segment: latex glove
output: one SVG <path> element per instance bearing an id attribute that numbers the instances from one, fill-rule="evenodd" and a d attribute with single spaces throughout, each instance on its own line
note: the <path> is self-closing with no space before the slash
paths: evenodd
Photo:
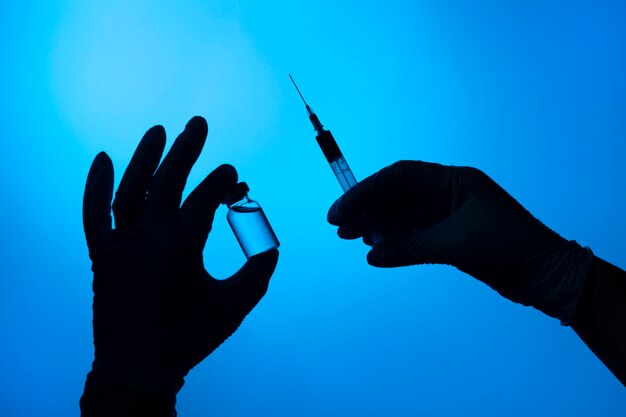
<path id="1" fill-rule="evenodd" d="M 159 163 L 165 146 L 165 130 L 158 125 L 147 131 L 123 176 L 113 204 L 115 230 L 111 220 L 111 201 L 113 189 L 113 169 L 111 161 L 105 153 L 97 154 L 88 175 L 84 198 L 83 213 L 85 232 L 94 274 L 93 287 L 94 292 L 93 313 L 95 360 L 87 379 L 85 393 L 122 386 L 154 395 L 171 405 L 183 383 L 183 377 L 233 333 L 245 317 L 265 294 L 277 262 L 278 252 L 274 250 L 252 257 L 233 277 L 222 281 L 213 279 L 203 266 L 203 249 L 211 228 L 214 214 L 221 201 L 237 182 L 237 172 L 232 166 L 222 165 L 212 172 L 187 198 L 181 208 L 182 194 L 189 172 L 202 150 L 208 132 L 204 118 L 196 117 L 189 121 L 183 133 L 178 138 L 159 167 Z"/>
<path id="2" fill-rule="evenodd" d="M 400 161 L 363 180 L 334 203 L 328 213 L 328 222 L 339 227 L 338 235 L 346 240 L 365 236 L 365 242 L 373 245 L 367 234 L 372 230 L 386 238 L 371 249 L 367 256 L 368 263 L 378 267 L 394 267 L 421 264 L 450 264 L 487 284 L 504 296 L 516 302 L 533 306 L 567 324 L 572 317 L 592 259 L 591 251 L 561 237 L 534 217 L 512 197 L 483 172 L 474 168 L 446 166 L 416 161 Z"/>

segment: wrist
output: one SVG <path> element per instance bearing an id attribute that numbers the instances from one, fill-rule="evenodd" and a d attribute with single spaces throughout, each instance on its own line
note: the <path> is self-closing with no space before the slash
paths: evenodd
<path id="1" fill-rule="evenodd" d="M 559 319 L 564 326 L 569 325 L 574 316 L 594 258 L 591 248 L 583 247 L 574 241 L 563 240 L 531 274 L 528 281 L 528 302 L 524 303 L 532 306 L 552 317 Z"/>
<path id="2" fill-rule="evenodd" d="M 174 405 L 143 391 L 120 387 L 115 388 L 101 389 L 91 392 L 85 391 L 79 402 L 81 413 L 81 417 L 135 417 L 144 415 L 154 417 L 174 417 L 177 415 Z"/>
<path id="3" fill-rule="evenodd" d="M 84 397 L 90 398 L 94 395 L 102 396 L 101 392 L 117 392 L 121 391 L 137 393 L 145 398 L 149 398 L 163 409 L 170 410 L 175 410 L 176 396 L 184 384 L 183 378 L 168 370 L 156 367 L 138 366 L 134 364 L 109 364 L 96 360 L 87 376 L 84 392 Z"/>

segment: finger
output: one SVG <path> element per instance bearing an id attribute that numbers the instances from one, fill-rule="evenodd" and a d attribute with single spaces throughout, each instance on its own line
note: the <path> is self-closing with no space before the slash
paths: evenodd
<path id="1" fill-rule="evenodd" d="M 252 310 L 267 292 L 270 279 L 276 267 L 279 255 L 278 250 L 272 248 L 272 250 L 252 256 L 237 273 L 223 282 L 227 286 L 229 299 L 232 306 L 245 315 Z"/>
<path id="2" fill-rule="evenodd" d="M 185 184 L 190 171 L 197 159 L 204 145 L 208 129 L 205 119 L 197 115 L 189 121 L 184 130 L 177 138 L 156 173 L 150 186 L 147 201 L 147 210 L 153 211 L 162 214 L 174 213 L 179 209 Z"/>
<path id="3" fill-rule="evenodd" d="M 371 214 L 378 212 L 386 212 L 389 208 L 390 200 L 407 193 L 410 184 L 413 177 L 412 172 L 418 161 L 399 161 L 391 165 L 383 168 L 377 172 L 361 181 L 349 190 L 330 207 L 327 216 L 328 222 L 334 225 L 342 225 L 347 222 L 352 222 L 356 219 L 368 220 L 362 215 L 367 212 Z"/>
<path id="4" fill-rule="evenodd" d="M 383 230 L 381 221 L 377 221 L 377 218 L 364 211 L 354 213 L 354 214 L 350 219 L 346 219 L 338 229 L 337 232 L 338 236 L 343 239 L 356 239 L 362 237 L 366 237 L 374 233 L 380 235 Z"/>
<path id="5" fill-rule="evenodd" d="M 113 204 L 113 211 L 115 219 L 116 228 L 122 228 L 134 223 L 139 216 L 143 212 L 147 190 L 153 175 L 158 166 L 162 156 L 165 145 L 166 137 L 164 128 L 158 125 L 151 128 L 147 131 L 137 147 L 131 160 L 123 176 L 115 196 Z"/>
<path id="6" fill-rule="evenodd" d="M 423 264 L 439 264 L 456 265 L 459 245 L 457 245 L 455 236 L 451 236 L 447 226 L 445 222 L 423 230 L 384 240 L 372 248 L 367 255 L 367 262 L 373 266 L 387 268 Z"/>
<path id="7" fill-rule="evenodd" d="M 111 202 L 113 191 L 113 184 L 114 178 L 112 162 L 106 153 L 100 152 L 95 158 L 90 168 L 87 178 L 83 201 L 83 224 L 87 243 L 90 253 L 96 251 L 98 246 L 110 232 L 112 227 L 111 210 Z"/>
<path id="8" fill-rule="evenodd" d="M 357 239 L 363 236 L 364 232 L 359 228 L 352 226 L 353 227 L 347 226 L 340 226 L 337 230 L 337 234 L 341 239 L 352 240 Z"/>
<path id="9" fill-rule="evenodd" d="M 358 183 L 344 194 L 332 204 L 327 214 L 327 221 L 333 225 L 339 226 L 353 219 L 362 213 L 364 209 L 364 204 L 371 195 L 375 180 L 375 174 L 366 178 Z"/>
<path id="10" fill-rule="evenodd" d="M 424 229 L 445 219 L 464 203 L 470 193 L 473 175 L 471 169 L 460 167 L 452 167 L 418 161 L 399 161 L 379 171 L 356 185 L 332 205 L 328 213 L 328 221 L 332 224 L 343 226 L 356 225 L 365 230 L 368 228 L 392 234 L 404 231 Z"/>
<path id="11" fill-rule="evenodd" d="M 211 230 L 215 212 L 228 193 L 237 182 L 238 177 L 236 169 L 230 165 L 224 164 L 217 168 L 206 177 L 187 198 L 184 203 L 181 210 L 181 221 L 186 235 L 190 241 L 203 247 Z"/>

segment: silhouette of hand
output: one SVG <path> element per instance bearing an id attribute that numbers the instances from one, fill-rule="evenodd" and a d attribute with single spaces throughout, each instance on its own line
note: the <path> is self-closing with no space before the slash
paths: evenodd
<path id="1" fill-rule="evenodd" d="M 487 284 L 509 299 L 527 305 L 531 305 L 547 314 L 560 319 L 566 325 L 571 318 L 592 258 L 592 253 L 575 242 L 566 240 L 545 226 L 483 172 L 474 168 L 446 166 L 416 161 L 400 161 L 363 180 L 334 203 L 328 213 L 328 222 L 339 227 L 338 235 L 346 240 L 364 237 L 365 244 L 373 244 L 367 236 L 373 229 L 385 239 L 375 244 L 366 257 L 369 264 L 379 267 L 393 267 L 431 263 L 452 265 Z"/>
<path id="2" fill-rule="evenodd" d="M 151 393 L 172 404 L 186 374 L 231 335 L 264 295 L 278 259 L 278 251 L 274 250 L 253 257 L 231 278 L 221 281 L 213 279 L 204 268 L 202 252 L 211 228 L 214 214 L 222 200 L 237 182 L 237 172 L 231 165 L 222 165 L 209 174 L 181 205 L 183 190 L 189 173 L 203 147 L 208 132 L 204 118 L 195 117 L 189 121 L 159 167 L 165 144 L 165 131 L 160 125 L 149 129 L 140 143 L 121 181 L 113 203 L 116 228 L 112 229 L 111 204 L 113 188 L 113 169 L 111 161 L 104 152 L 97 155 L 88 174 L 84 198 L 83 215 L 85 232 L 94 274 L 93 287 L 94 292 L 93 315 L 95 359 L 86 384 L 86 392 L 120 386 Z"/>

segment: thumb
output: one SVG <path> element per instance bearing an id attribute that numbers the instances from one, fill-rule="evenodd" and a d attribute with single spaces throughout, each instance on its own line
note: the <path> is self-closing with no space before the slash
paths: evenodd
<path id="1" fill-rule="evenodd" d="M 409 234 L 385 240 L 373 247 L 369 252 L 367 256 L 367 261 L 371 266 L 387 268 L 423 264 L 444 264 L 453 265 L 457 256 L 457 251 L 458 245 L 448 236 L 444 222 L 425 229 L 412 232 Z"/>
<path id="2" fill-rule="evenodd" d="M 254 308 L 266 293 L 268 288 L 270 279 L 277 265 L 279 254 L 278 250 L 274 249 L 269 251 L 252 256 L 239 271 L 225 281 L 225 283 L 229 289 L 231 302 L 236 304 L 245 315 Z"/>

